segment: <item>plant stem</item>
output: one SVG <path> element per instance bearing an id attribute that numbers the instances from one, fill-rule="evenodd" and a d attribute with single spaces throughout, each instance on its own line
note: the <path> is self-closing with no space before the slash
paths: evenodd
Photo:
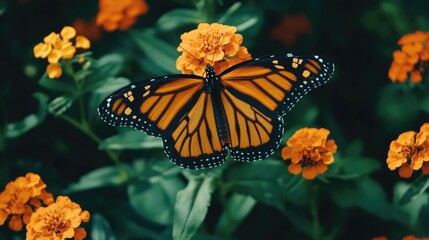
<path id="1" fill-rule="evenodd" d="M 76 85 L 76 95 L 78 99 L 79 104 L 80 116 L 80 122 L 64 114 L 60 116 L 61 118 L 80 130 L 88 136 L 93 140 L 99 145 L 103 140 L 95 134 L 91 129 L 89 124 L 87 120 L 85 106 L 83 96 L 83 79 L 79 79 L 77 78 L 71 62 L 69 61 L 64 61 L 64 63 L 68 68 L 70 72 L 70 75 L 73 79 Z M 119 158 L 119 152 L 108 149 L 106 151 L 107 153 L 119 170 L 124 179 L 127 180 L 129 179 L 129 175 L 124 166 L 121 162 Z"/>
<path id="2" fill-rule="evenodd" d="M 310 213 L 312 218 L 313 224 L 313 230 L 312 239 L 316 240 L 320 240 L 321 238 L 320 220 L 319 218 L 317 202 L 317 197 L 316 188 L 312 185 L 310 185 L 309 188 L 310 193 L 309 196 Z"/>
<path id="3" fill-rule="evenodd" d="M 222 229 L 224 230 L 222 233 L 222 238 L 227 240 L 230 239 L 231 239 L 232 230 L 230 226 L 232 226 L 232 222 L 233 222 L 232 218 L 232 214 L 229 208 L 228 202 L 227 198 L 228 188 L 224 183 L 223 181 L 220 181 L 219 188 L 220 201 L 222 204 L 226 218 L 227 223 L 224 225 L 228 228 L 226 229 Z"/>
<path id="4" fill-rule="evenodd" d="M 75 127 L 80 130 L 87 135 L 99 145 L 102 141 L 89 127 L 87 124 L 83 124 L 68 116 L 64 114 L 60 116 L 61 118 Z M 119 159 L 119 154 L 118 152 L 107 149 L 106 151 L 109 156 L 118 168 L 124 178 L 128 180 L 129 176 L 125 168 L 122 163 Z"/>

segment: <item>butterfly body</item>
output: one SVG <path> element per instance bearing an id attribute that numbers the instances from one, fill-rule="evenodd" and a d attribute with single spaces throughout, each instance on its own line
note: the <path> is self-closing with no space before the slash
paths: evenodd
<path id="1" fill-rule="evenodd" d="M 220 79 L 219 75 L 215 74 L 214 67 L 208 64 L 205 69 L 206 73 L 205 81 L 207 84 L 206 88 L 208 93 L 212 95 L 212 100 L 214 111 L 216 123 L 218 131 L 219 137 L 222 143 L 222 145 L 226 145 L 228 143 L 227 134 L 227 128 L 223 110 L 221 105 L 220 107 L 219 101 L 220 97 L 218 93 L 223 89 Z"/>
<path id="2" fill-rule="evenodd" d="M 104 121 L 115 126 L 130 126 L 154 136 L 162 137 L 165 152 L 174 163 L 188 169 L 198 169 L 214 167 L 223 163 L 229 153 L 235 161 L 252 161 L 266 158 L 277 149 L 284 131 L 283 117 L 303 95 L 326 82 L 334 72 L 333 64 L 316 55 L 290 54 L 277 54 L 247 61 L 236 65 L 217 75 L 212 66 L 206 65 L 206 77 L 184 74 L 167 76 L 145 80 L 132 84 L 117 91 L 108 97 L 100 104 L 99 113 Z"/>

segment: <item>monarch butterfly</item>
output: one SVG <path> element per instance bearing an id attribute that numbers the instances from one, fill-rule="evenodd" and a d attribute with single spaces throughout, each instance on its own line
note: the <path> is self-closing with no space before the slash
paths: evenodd
<path id="1" fill-rule="evenodd" d="M 175 164 L 187 169 L 200 169 L 218 166 L 224 162 L 229 152 L 234 160 L 248 162 L 265 158 L 273 153 L 278 147 L 284 131 L 283 116 L 309 91 L 327 82 L 334 72 L 334 64 L 317 55 L 288 53 L 267 56 L 246 61 L 233 66 L 217 75 L 211 65 L 205 67 L 206 77 L 182 74 L 166 76 L 144 80 L 125 87 L 108 96 L 100 105 L 98 110 L 102 120 L 113 126 L 129 126 L 154 136 L 162 138 L 164 151 Z"/>

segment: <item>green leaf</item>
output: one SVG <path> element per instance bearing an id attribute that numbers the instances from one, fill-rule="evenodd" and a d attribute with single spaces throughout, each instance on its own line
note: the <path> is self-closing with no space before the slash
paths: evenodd
<path id="1" fill-rule="evenodd" d="M 380 184 L 369 177 L 362 177 L 351 184 L 350 182 L 342 184 L 338 183 L 335 188 L 329 188 L 331 199 L 342 208 L 353 207 L 358 207 L 384 220 L 392 220 L 401 223 L 406 216 L 399 208 L 387 201 L 385 192 L 383 188 Z"/>
<path id="2" fill-rule="evenodd" d="M 158 19 L 157 23 L 157 27 L 162 31 L 171 31 L 176 29 L 182 27 L 192 24 L 196 25 L 202 22 L 206 22 L 206 20 L 202 18 L 204 16 L 200 16 L 198 11 L 191 9 L 174 9 L 164 14 Z"/>
<path id="3" fill-rule="evenodd" d="M 408 129 L 408 126 L 411 127 L 413 122 L 415 122 L 418 115 L 420 111 L 420 106 L 421 104 L 416 94 L 411 91 L 406 91 L 400 88 L 404 86 L 398 86 L 398 84 L 391 84 L 384 88 L 380 95 L 380 98 L 378 103 L 377 110 L 378 116 L 382 119 L 386 129 L 394 129 L 397 131 Z"/>
<path id="4" fill-rule="evenodd" d="M 219 218 L 215 231 L 215 234 L 219 236 L 231 236 L 235 230 L 240 224 L 249 214 L 256 204 L 256 200 L 250 196 L 239 194 L 233 194 L 228 200 L 226 204 L 223 212 Z"/>
<path id="5" fill-rule="evenodd" d="M 224 24 L 237 27 L 237 32 L 238 32 L 244 35 L 245 42 L 250 41 L 252 36 L 254 36 L 259 32 L 262 27 L 263 19 L 263 13 L 261 9 L 254 8 L 245 6 L 238 8 L 235 3 L 231 8 L 227 10 L 217 18 L 223 22 L 217 22 Z M 229 11 L 236 11 L 231 16 L 227 16 Z"/>
<path id="6" fill-rule="evenodd" d="M 137 45 L 147 56 L 149 58 L 160 67 L 168 73 L 178 73 L 178 70 L 175 68 L 176 64 L 176 60 L 179 54 L 176 49 L 176 48 L 147 32 L 143 31 L 130 31 L 130 35 Z"/>
<path id="7" fill-rule="evenodd" d="M 152 229 L 149 229 L 141 226 L 141 222 L 137 223 L 128 219 L 125 219 L 121 220 L 121 226 L 123 229 L 123 234 L 121 235 L 121 239 L 144 239 L 161 240 L 166 239 L 161 237 L 160 237 L 158 233 L 153 231 Z"/>
<path id="8" fill-rule="evenodd" d="M 74 100 L 74 98 L 70 96 L 66 95 L 65 95 L 58 97 L 51 101 L 48 105 L 48 111 L 55 116 L 58 116 L 62 114 L 66 111 L 71 107 Z"/>
<path id="9" fill-rule="evenodd" d="M 117 135 L 108 138 L 101 142 L 98 149 L 113 149 L 117 150 L 130 149 L 143 149 L 162 148 L 162 141 L 160 138 L 156 138 L 152 136 L 149 136 L 140 131 L 133 129 L 129 129 L 131 130 L 122 131 Z"/>
<path id="10" fill-rule="evenodd" d="M 218 18 L 217 22 L 220 23 L 225 23 L 225 21 L 229 19 L 242 5 L 242 3 L 241 2 L 237 2 L 233 4 L 232 4 L 227 10 L 219 15 Z"/>
<path id="11" fill-rule="evenodd" d="M 99 168 L 84 175 L 80 178 L 79 182 L 70 185 L 63 193 L 69 193 L 83 191 L 98 188 L 109 186 L 116 186 L 124 184 L 127 178 L 121 173 L 116 166 L 108 166 Z M 133 171 L 126 165 L 123 166 L 127 167 L 128 172 L 132 173 Z"/>
<path id="12" fill-rule="evenodd" d="M 145 181 L 138 181 L 133 183 L 128 186 L 128 197 L 129 197 L 131 206 L 143 217 L 151 221 L 164 225 L 170 225 L 173 221 L 174 206 L 177 192 L 185 187 L 183 181 L 177 176 L 171 176 L 167 178 L 163 178 L 156 182 L 152 183 Z"/>
<path id="13" fill-rule="evenodd" d="M 171 162 L 167 157 L 160 159 L 156 158 L 148 160 L 146 159 L 137 159 L 133 161 L 132 167 L 136 175 L 139 180 L 145 180 L 151 183 L 155 183 L 171 176 L 177 176 L 183 169 L 171 163 Z"/>
<path id="14" fill-rule="evenodd" d="M 104 56 L 99 59 L 92 62 L 90 67 L 88 71 L 92 72 L 85 78 L 83 90 L 85 92 L 91 91 L 98 88 L 103 85 L 105 85 L 105 81 L 107 81 L 113 77 L 115 77 L 122 71 L 124 64 L 124 58 L 119 54 L 109 54 Z"/>
<path id="15" fill-rule="evenodd" d="M 344 151 L 344 155 L 349 157 L 349 158 L 353 157 L 357 157 L 361 156 L 362 152 L 363 152 L 364 146 L 361 140 L 353 140 L 353 141 L 349 143 L 347 147 L 346 147 Z"/>
<path id="16" fill-rule="evenodd" d="M 280 210 L 284 210 L 284 203 L 285 196 L 295 191 L 295 189 L 303 182 L 299 181 L 296 181 L 296 177 L 289 174 L 286 164 L 280 160 L 265 159 L 261 161 L 250 164 L 239 164 L 234 168 L 227 172 L 225 177 L 226 187 L 233 191 L 251 196 L 257 200 L 263 202 L 268 205 L 274 206 Z"/>
<path id="17" fill-rule="evenodd" d="M 47 114 L 48 110 L 48 96 L 42 93 L 34 93 L 33 96 L 38 100 L 39 104 L 37 113 L 30 114 L 23 119 L 19 121 L 8 123 L 5 128 L 5 134 L 7 138 L 15 138 L 20 136 L 43 122 Z"/>
<path id="18" fill-rule="evenodd" d="M 90 233 L 91 239 L 104 240 L 114 240 L 116 239 L 109 223 L 101 214 L 95 213 L 96 214 L 91 214 L 91 221 L 90 221 L 92 224 Z"/>
<path id="19" fill-rule="evenodd" d="M 348 180 L 357 178 L 362 176 L 367 175 L 379 169 L 381 165 L 380 162 L 375 159 L 371 158 L 359 157 L 353 157 L 349 158 L 337 159 L 334 164 L 340 164 L 341 168 L 339 172 L 333 173 L 328 172 L 324 174 L 325 177 L 336 178 L 344 180 Z"/>
<path id="20" fill-rule="evenodd" d="M 0 1 L 0 16 L 1 16 L 7 11 L 8 7 L 7 3 L 5 2 L 7 1 Z"/>
<path id="21" fill-rule="evenodd" d="M 117 90 L 130 84 L 130 80 L 126 78 L 120 77 L 115 78 L 111 77 L 112 78 L 107 78 L 105 81 L 101 82 L 97 89 L 94 90 L 93 93 L 90 98 L 89 103 L 89 111 L 88 116 L 91 122 L 98 115 L 96 110 L 101 102 L 110 94 Z"/>
<path id="22" fill-rule="evenodd" d="M 423 212 L 422 210 L 429 204 L 429 193 L 422 193 L 415 197 L 412 201 L 407 203 L 408 204 L 403 204 L 399 205 L 400 209 L 407 213 L 409 216 L 402 218 L 402 222 L 407 225 L 411 228 L 416 228 L 419 222 L 419 218 Z M 409 184 L 402 182 L 398 182 L 394 187 L 393 191 L 394 195 L 394 202 L 396 203 L 400 202 L 403 197 L 410 188 L 411 187 Z M 426 220 L 424 218 L 421 220 L 422 224 L 425 224 Z"/>
<path id="23" fill-rule="evenodd" d="M 48 78 L 48 76 L 46 72 L 41 78 L 38 83 L 41 86 L 46 88 L 50 90 L 61 92 L 72 93 L 76 91 L 76 87 L 72 80 L 67 78 L 63 79 L 52 79 Z"/>
<path id="24" fill-rule="evenodd" d="M 427 113 L 429 113 L 429 97 L 424 97 L 422 101 L 421 102 L 421 109 Z"/>
<path id="25" fill-rule="evenodd" d="M 408 203 L 412 201 L 418 197 L 423 193 L 429 188 L 429 174 L 423 174 L 419 176 L 409 185 L 409 187 L 407 190 L 400 199 L 399 204 L 403 205 Z"/>
<path id="26" fill-rule="evenodd" d="M 190 173 L 188 173 L 189 182 L 185 189 L 178 192 L 175 207 L 173 227 L 173 239 L 180 240 L 192 239 L 192 238 L 196 233 L 201 225 L 206 215 L 211 199 L 211 195 L 215 188 L 215 182 L 217 181 L 218 175 L 213 172 L 208 172 L 198 177 L 190 177 Z"/>

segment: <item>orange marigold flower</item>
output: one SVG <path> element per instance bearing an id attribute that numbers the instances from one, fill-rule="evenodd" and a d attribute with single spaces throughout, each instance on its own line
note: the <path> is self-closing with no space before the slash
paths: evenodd
<path id="1" fill-rule="evenodd" d="M 383 236 L 378 236 L 380 237 L 374 237 L 370 240 L 387 240 L 387 237 Z"/>
<path id="2" fill-rule="evenodd" d="M 72 25 L 76 30 L 77 34 L 80 35 L 86 36 L 90 41 L 98 41 L 101 37 L 102 34 L 101 29 L 96 23 L 95 18 L 90 20 L 78 19 L 75 20 Z"/>
<path id="3" fill-rule="evenodd" d="M 402 240 L 424 240 L 428 238 L 421 238 L 423 239 L 419 238 L 418 238 L 413 235 L 406 235 L 408 236 L 404 236 Z"/>
<path id="4" fill-rule="evenodd" d="M 45 191 L 46 185 L 42 180 L 39 175 L 32 173 L 27 173 L 25 177 L 19 177 L 14 181 L 7 184 L 4 191 L 0 193 L 0 225 L 3 225 L 10 215 L 9 228 L 15 231 L 19 231 L 22 229 L 23 225 L 28 223 L 32 214 L 34 209 L 39 207 L 43 204 L 47 205 L 53 203 L 53 195 Z"/>
<path id="5" fill-rule="evenodd" d="M 86 232 L 83 228 L 79 228 L 81 222 L 88 222 L 90 217 L 89 211 L 83 211 L 79 205 L 79 204 L 72 202 L 69 197 L 63 196 L 59 196 L 54 203 L 46 207 L 40 207 L 32 214 L 30 222 L 26 225 L 27 232 L 26 239 L 56 239 L 60 240 L 69 238 L 73 238 L 76 240 L 84 239 L 86 236 Z"/>
<path id="6" fill-rule="evenodd" d="M 327 165 L 331 164 L 334 160 L 333 154 L 337 151 L 337 146 L 334 140 L 330 139 L 328 141 L 329 130 L 322 128 L 318 129 L 314 128 L 303 128 L 295 132 L 295 133 L 287 142 L 287 146 L 282 149 L 282 156 L 284 160 L 290 160 L 291 162 L 288 168 L 291 173 L 295 175 L 302 172 L 302 176 L 306 179 L 314 179 L 319 174 L 325 173 L 327 169 Z"/>
<path id="7" fill-rule="evenodd" d="M 423 163 L 422 168 L 422 173 L 425 174 L 429 174 L 429 161 L 427 161 Z"/>
<path id="8" fill-rule="evenodd" d="M 229 26 L 216 23 L 211 24 L 201 23 L 196 29 L 181 35 L 181 42 L 177 50 L 183 54 L 176 60 L 176 68 L 184 73 L 189 74 L 193 73 L 202 76 L 205 74 L 205 66 L 208 64 L 213 65 L 216 73 L 220 73 L 231 66 L 252 58 L 245 47 L 241 46 L 243 39 L 242 35 L 236 33 L 237 28 L 233 26 Z"/>
<path id="9" fill-rule="evenodd" d="M 429 160 L 429 123 L 425 123 L 421 128 L 419 133 L 412 131 L 405 132 L 399 135 L 397 139 L 391 142 L 386 162 L 390 170 L 394 170 L 399 167 L 399 175 L 403 178 L 408 178 L 412 176 L 412 172 L 416 170 L 422 169 L 424 173 L 426 173 Z"/>
<path id="10" fill-rule="evenodd" d="M 47 71 L 49 78 L 59 78 L 62 74 L 62 70 L 59 63 L 60 59 L 69 59 L 73 58 L 76 52 L 76 48 L 88 49 L 90 46 L 90 42 L 86 37 L 82 36 L 76 36 L 76 31 L 73 27 L 66 26 L 61 30 L 60 34 L 52 32 L 44 38 L 44 42 L 37 44 L 33 49 L 34 54 L 36 58 L 47 58 L 49 63 L 50 63 L 47 68 Z M 76 37 L 75 45 L 70 41 Z"/>
<path id="11" fill-rule="evenodd" d="M 284 16 L 279 25 L 272 29 L 271 34 L 273 38 L 280 41 L 284 44 L 290 46 L 296 44 L 298 40 L 302 35 L 307 34 L 311 31 L 311 24 L 310 20 L 306 15 L 302 14 L 297 14 L 295 15 L 290 15 Z"/>
<path id="12" fill-rule="evenodd" d="M 393 60 L 390 68 L 388 73 L 388 77 L 394 82 L 405 82 L 408 78 L 414 83 L 418 83 L 422 81 L 422 77 L 421 74 L 425 69 L 429 60 L 429 32 L 425 32 L 417 31 L 417 32 L 409 34 L 404 35 L 397 43 L 401 46 L 401 50 L 398 50 L 393 53 Z"/>
<path id="13" fill-rule="evenodd" d="M 143 0 L 99 0 L 99 12 L 96 18 L 96 24 L 103 27 L 105 30 L 110 32 L 119 29 L 123 31 L 126 30 L 136 23 L 137 17 L 146 13 L 149 9 L 147 3 Z"/>

